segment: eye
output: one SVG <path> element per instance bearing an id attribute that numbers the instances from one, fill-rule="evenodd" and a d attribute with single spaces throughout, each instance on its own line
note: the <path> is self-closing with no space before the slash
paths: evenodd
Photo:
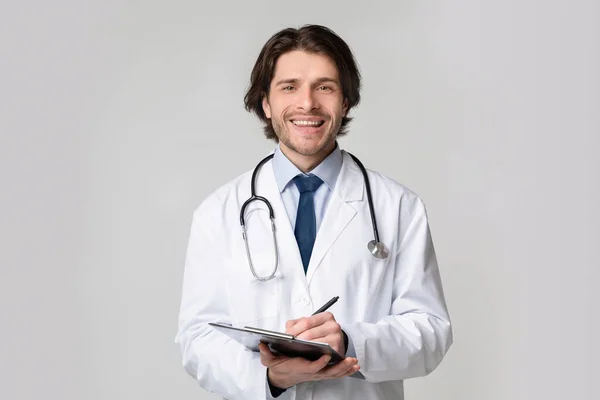
<path id="1" fill-rule="evenodd" d="M 319 87 L 318 86 L 317 90 L 322 91 L 332 91 L 332 88 L 331 87 L 326 85 L 323 85 Z"/>
<path id="2" fill-rule="evenodd" d="M 287 86 L 282 87 L 282 90 L 285 91 L 290 91 L 294 90 L 294 87 L 289 85 Z"/>

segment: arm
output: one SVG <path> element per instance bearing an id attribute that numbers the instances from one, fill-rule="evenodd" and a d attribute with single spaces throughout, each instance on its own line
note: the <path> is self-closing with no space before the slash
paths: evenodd
<path id="1" fill-rule="evenodd" d="M 185 370 L 198 381 L 199 385 L 207 390 L 231 399 L 267 399 L 266 378 L 266 369 L 261 363 L 259 354 L 248 351 L 242 346 L 225 335 L 212 329 L 207 323 L 217 321 L 229 323 L 229 307 L 227 301 L 224 275 L 220 257 L 224 250 L 218 245 L 221 241 L 214 240 L 214 232 L 217 222 L 212 223 L 210 210 L 204 204 L 194 213 L 186 258 L 178 332 L 175 342 L 179 345 Z"/>
<path id="2" fill-rule="evenodd" d="M 452 343 L 452 331 L 443 293 L 438 267 L 424 205 L 417 199 L 412 215 L 400 216 L 411 220 L 404 232 L 395 258 L 394 289 L 390 315 L 374 323 L 359 322 L 341 326 L 349 338 L 347 355 L 358 358 L 362 376 L 368 381 L 375 382 L 398 380 L 427 375 L 439 365 Z"/>

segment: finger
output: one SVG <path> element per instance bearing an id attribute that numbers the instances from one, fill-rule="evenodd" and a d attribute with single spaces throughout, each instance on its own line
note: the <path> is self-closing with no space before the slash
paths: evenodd
<path id="1" fill-rule="evenodd" d="M 334 374 L 334 378 L 340 378 L 351 375 L 358 371 L 360 368 L 360 367 L 357 363 L 351 365 L 345 370 L 335 375 Z"/>
<path id="2" fill-rule="evenodd" d="M 315 361 L 311 361 L 307 359 L 300 357 L 286 357 L 281 363 L 281 370 L 290 372 L 296 374 L 306 374 L 310 375 L 315 373 L 319 371 L 325 367 L 328 363 L 330 359 L 330 356 L 323 356 Z M 275 365 L 279 368 L 279 364 Z"/>
<path id="3" fill-rule="evenodd" d="M 338 377 L 345 376 L 351 371 L 353 367 L 358 365 L 358 360 L 355 358 L 346 357 L 344 360 L 321 371 L 320 371 L 319 375 L 321 379 L 329 379 Z"/>
<path id="4" fill-rule="evenodd" d="M 300 319 L 295 319 L 291 320 L 288 320 L 285 325 L 286 330 L 290 328 L 296 324 L 299 320 Z M 287 334 L 287 331 L 286 332 Z"/>
<path id="5" fill-rule="evenodd" d="M 288 333 L 294 335 L 299 335 L 303 332 L 315 327 L 325 324 L 328 320 L 335 320 L 332 313 L 327 312 L 323 312 L 310 317 L 304 318 L 299 319 L 295 324 L 288 329 Z"/>
<path id="6" fill-rule="evenodd" d="M 335 320 L 329 320 L 323 324 L 309 329 L 297 335 L 299 339 L 310 340 L 315 340 L 318 338 L 322 338 L 329 337 L 329 339 L 333 339 L 334 341 L 338 341 L 342 332 L 341 327 Z M 326 343 L 330 343 L 330 341 L 326 341 Z"/>
<path id="7" fill-rule="evenodd" d="M 289 357 L 278 355 L 273 354 L 270 349 L 267 345 L 261 342 L 259 346 L 260 355 L 262 364 L 267 367 L 272 367 L 279 364 L 287 359 Z"/>
<path id="8" fill-rule="evenodd" d="M 260 343 L 258 347 L 259 347 L 260 356 L 262 365 L 268 367 L 272 365 L 274 356 L 273 355 L 268 347 L 264 343 Z"/>
<path id="9" fill-rule="evenodd" d="M 285 333 L 294 335 L 294 336 L 299 334 L 300 333 L 305 330 L 304 326 L 305 327 L 307 323 L 308 318 L 306 317 L 302 317 L 304 318 L 300 318 L 286 322 L 286 329 Z"/>
<path id="10" fill-rule="evenodd" d="M 328 364 L 332 357 L 328 355 L 324 355 L 315 361 L 309 363 L 306 367 L 306 371 L 310 374 L 316 375 L 317 374 L 321 371 L 326 368 Z"/>
<path id="11" fill-rule="evenodd" d="M 360 367 L 357 365 L 355 365 L 342 374 L 337 375 L 332 377 L 332 379 L 337 379 L 346 377 L 352 375 L 360 370 Z"/>
<path id="12" fill-rule="evenodd" d="M 298 338 L 311 341 L 312 342 L 316 342 L 328 344 L 332 349 L 341 354 L 344 355 L 346 351 L 344 344 L 343 334 L 337 333 L 335 334 L 330 334 L 326 336 L 316 337 L 312 337 L 308 339 L 304 339 L 302 334 L 298 336 Z"/>
<path id="13" fill-rule="evenodd" d="M 322 339 L 329 336 L 330 332 L 328 330 L 327 326 L 323 325 L 322 325 L 307 330 L 297 335 L 296 335 L 298 339 L 309 340 L 316 340 L 317 338 Z"/>
<path id="14" fill-rule="evenodd" d="M 261 354 L 264 353 L 273 356 L 271 351 L 269 347 L 265 343 L 261 342 L 260 342 L 258 346 L 259 350 Z"/>

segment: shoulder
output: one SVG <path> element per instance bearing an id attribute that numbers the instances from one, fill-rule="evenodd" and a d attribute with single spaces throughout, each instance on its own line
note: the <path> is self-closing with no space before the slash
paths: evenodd
<path id="1" fill-rule="evenodd" d="M 368 169 L 369 179 L 375 181 L 372 185 L 378 189 L 378 196 L 386 196 L 388 201 L 385 203 L 398 211 L 401 218 L 409 218 L 410 220 L 423 218 L 427 219 L 427 210 L 423 199 L 414 191 L 410 188 L 392 178 L 380 173 Z"/>
<path id="2" fill-rule="evenodd" d="M 412 209 L 420 207 L 424 209 L 424 203 L 420 196 L 413 190 L 404 184 L 391 177 L 377 171 L 365 167 L 371 189 L 373 200 L 375 202 L 384 201 L 388 204 L 391 202 L 404 207 Z M 360 172 L 357 164 L 356 166 L 357 172 Z"/>
<path id="3" fill-rule="evenodd" d="M 240 191 L 249 192 L 252 170 L 250 170 L 228 181 L 217 188 L 203 199 L 194 211 L 194 219 L 202 217 L 214 218 L 217 217 L 227 209 L 232 206 L 237 205 L 237 200 L 240 195 Z M 249 197 L 248 192 L 245 197 Z"/>
<path id="4" fill-rule="evenodd" d="M 390 177 L 379 172 L 367 169 L 369 180 L 374 182 L 375 185 L 381 190 L 387 190 L 391 195 L 410 203 L 423 202 L 420 196 L 410 188 L 404 184 Z"/>

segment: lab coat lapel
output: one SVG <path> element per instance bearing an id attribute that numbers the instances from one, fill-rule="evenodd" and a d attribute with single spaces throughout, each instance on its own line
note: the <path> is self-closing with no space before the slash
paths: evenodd
<path id="1" fill-rule="evenodd" d="M 343 164 L 333 192 L 330 197 L 328 206 L 322 222 L 317 234 L 307 273 L 307 279 L 309 285 L 318 268 L 320 268 L 323 259 L 328 251 L 356 214 L 356 210 L 351 206 L 350 202 L 363 200 L 364 182 L 362 174 L 359 168 L 345 151 L 343 151 Z"/>

